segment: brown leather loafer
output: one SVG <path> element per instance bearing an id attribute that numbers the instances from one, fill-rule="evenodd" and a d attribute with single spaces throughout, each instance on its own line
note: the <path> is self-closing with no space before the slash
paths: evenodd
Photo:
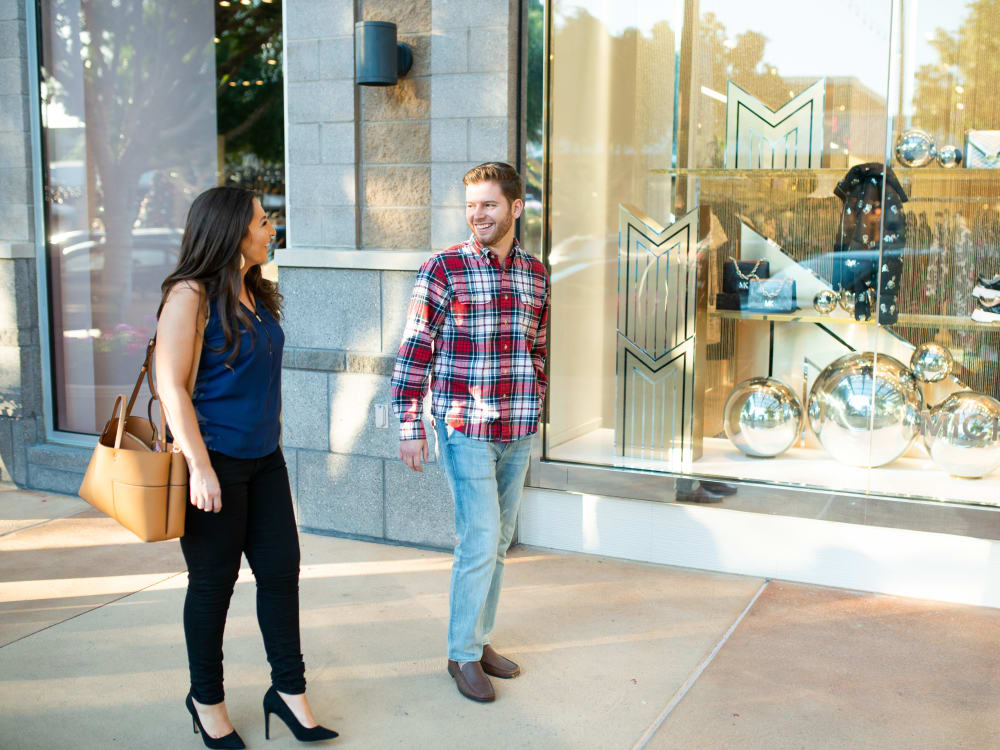
<path id="1" fill-rule="evenodd" d="M 459 662 L 448 660 L 448 672 L 455 679 L 459 692 L 469 699 L 480 702 L 491 702 L 495 700 L 495 694 L 492 684 L 486 675 L 480 662 Z"/>
<path id="2" fill-rule="evenodd" d="M 487 643 L 483 648 L 482 657 L 480 663 L 485 673 L 492 676 L 504 679 L 509 679 L 519 676 L 520 672 L 520 668 L 518 664 L 500 655 Z"/>

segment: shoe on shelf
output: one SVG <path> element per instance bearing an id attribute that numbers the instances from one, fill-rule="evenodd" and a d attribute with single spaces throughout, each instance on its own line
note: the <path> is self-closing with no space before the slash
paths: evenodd
<path id="1" fill-rule="evenodd" d="M 996 322 L 1000 322 L 1000 293 L 991 298 L 977 297 L 977 305 L 971 316 L 974 321 L 991 323 Z"/>
<path id="2" fill-rule="evenodd" d="M 210 737 L 202 725 L 200 717 L 194 704 L 192 695 L 190 691 L 185 700 L 185 705 L 192 716 L 193 730 L 195 734 L 200 733 L 205 746 L 208 748 L 226 750 L 239 750 L 247 747 L 235 730 L 222 737 L 216 738 Z"/>
<path id="3" fill-rule="evenodd" d="M 979 298 L 993 299 L 1000 298 L 1000 272 L 991 277 L 982 274 L 978 275 L 978 282 L 973 291 L 973 295 Z"/>
<path id="4" fill-rule="evenodd" d="M 272 685 L 267 691 L 263 699 L 263 707 L 265 718 L 265 738 L 269 740 L 269 720 L 272 713 L 277 715 L 286 724 L 298 742 L 315 742 L 333 739 L 339 736 L 337 732 L 319 725 L 312 727 L 304 727 L 299 721 L 288 705 Z"/>
<path id="5" fill-rule="evenodd" d="M 700 483 L 705 490 L 713 494 L 723 496 L 729 496 L 737 494 L 738 489 L 734 485 L 727 483 L 715 481 L 708 481 L 702 480 Z"/>
<path id="6" fill-rule="evenodd" d="M 723 495 L 710 490 L 705 486 L 706 482 L 694 482 L 689 487 L 678 486 L 676 490 L 676 502 L 701 503 L 721 503 Z"/>

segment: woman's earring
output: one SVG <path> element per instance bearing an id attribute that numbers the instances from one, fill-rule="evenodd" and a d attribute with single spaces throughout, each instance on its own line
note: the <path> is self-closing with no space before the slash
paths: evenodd
<path id="1" fill-rule="evenodd" d="M 246 261 L 245 257 L 241 253 L 240 258 L 240 270 L 241 270 L 245 267 L 246 263 Z"/>

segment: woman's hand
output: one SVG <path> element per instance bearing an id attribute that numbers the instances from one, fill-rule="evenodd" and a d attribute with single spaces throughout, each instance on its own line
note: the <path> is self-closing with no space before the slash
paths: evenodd
<path id="1" fill-rule="evenodd" d="M 190 502 L 199 509 L 208 512 L 220 513 L 222 507 L 220 483 L 211 465 L 203 468 L 191 467 L 189 471 L 190 497 Z"/>

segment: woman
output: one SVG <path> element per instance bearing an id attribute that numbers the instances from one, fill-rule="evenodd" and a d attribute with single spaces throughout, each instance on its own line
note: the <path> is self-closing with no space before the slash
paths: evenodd
<path id="1" fill-rule="evenodd" d="M 257 613 L 273 681 L 263 700 L 266 734 L 271 713 L 278 714 L 301 742 L 335 738 L 337 733 L 317 725 L 306 697 L 298 618 L 299 546 L 286 467 L 280 447 L 280 373 L 284 337 L 279 323 L 281 298 L 276 285 L 262 278 L 260 267 L 276 232 L 252 192 L 238 187 L 215 187 L 198 196 L 189 210 L 178 265 L 162 286 L 155 361 L 160 398 L 176 445 L 183 451 L 189 468 L 191 504 L 181 545 L 188 570 L 188 586 L 183 618 L 192 686 L 185 702 L 207 748 L 244 748 L 226 712 L 223 689 L 222 644 L 226 615 L 244 552 L 257 581 Z M 200 362 L 192 362 L 199 306 L 208 313 Z M 193 397 L 186 390 L 191 366 L 199 367 Z"/>

